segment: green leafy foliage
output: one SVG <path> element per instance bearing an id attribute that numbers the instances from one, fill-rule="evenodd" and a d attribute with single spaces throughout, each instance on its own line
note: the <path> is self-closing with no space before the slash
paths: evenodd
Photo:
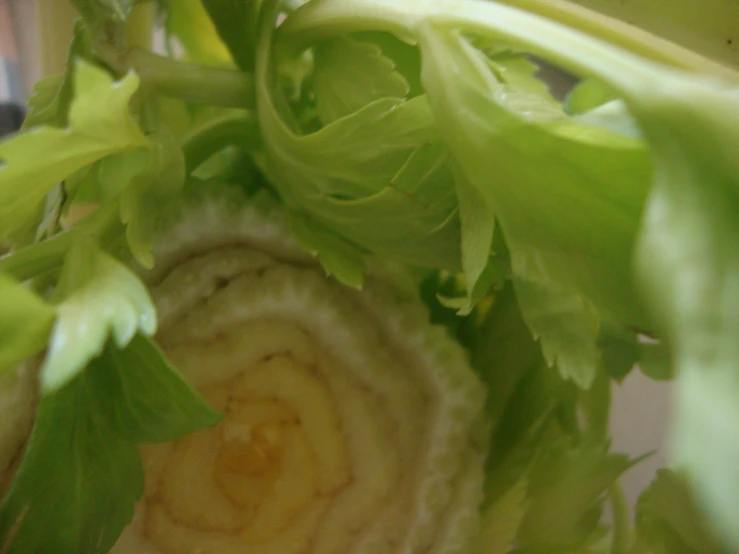
<path id="1" fill-rule="evenodd" d="M 171 215 L 165 208 L 187 195 L 186 182 L 206 198 L 218 180 L 239 191 L 262 192 L 285 215 L 300 246 L 318 257 L 328 273 L 349 286 L 361 287 L 373 256 L 400 263 L 416 278 L 433 321 L 447 327 L 465 348 L 488 390 L 487 409 L 474 438 L 488 448 L 481 533 L 474 554 L 621 551 L 629 541 L 618 521 L 612 542 L 600 520 L 606 492 L 633 461 L 607 451 L 611 379 L 622 380 L 635 364 L 654 379 L 678 378 L 672 453 L 690 480 L 663 471 L 639 500 L 634 554 L 720 551 L 707 527 L 716 527 L 731 548 L 739 547 L 739 438 L 739 318 L 739 164 L 736 160 L 739 102 L 738 75 L 689 53 L 558 1 L 469 2 L 374 0 L 325 0 L 306 3 L 251 0 L 158 0 L 168 11 L 167 31 L 184 46 L 190 65 L 123 46 L 122 31 L 136 0 L 73 0 L 81 13 L 64 76 L 47 78 L 38 85 L 24 132 L 0 144 L 0 240 L 11 236 L 18 250 L 0 260 L 0 371 L 49 346 L 41 375 L 44 397 L 25 459 L 0 509 L 0 535 L 9 552 L 100 552 L 109 547 L 128 520 L 142 484 L 135 442 L 168 441 L 219 419 L 173 370 L 145 335 L 154 333 L 155 314 L 144 285 L 112 252 L 150 268 L 152 235 Z M 529 53 L 584 78 L 561 104 L 548 92 Z M 70 201 L 100 203 L 100 210 L 67 230 L 63 218 Z M 138 68 L 118 81 L 89 62 L 98 56 L 120 75 Z M 197 108 L 190 102 L 240 108 L 229 112 Z M 236 64 L 238 70 L 200 66 Z M 660 339 L 644 343 L 639 331 Z"/>
<path id="2" fill-rule="evenodd" d="M 511 284 L 496 295 L 493 304 L 474 333 L 471 352 L 472 363 L 487 386 L 488 394 L 486 412 L 490 427 L 490 453 L 486 467 L 486 495 L 484 506 L 489 507 L 496 503 L 523 479 L 527 478 L 530 470 L 540 453 L 548 451 L 552 444 L 568 434 L 575 440 L 579 434 L 579 428 L 573 417 L 578 395 L 575 387 L 547 368 L 538 346 L 532 337 L 522 316 Z"/>
<path id="3" fill-rule="evenodd" d="M 44 349 L 56 314 L 54 308 L 48 304 L 27 287 L 0 273 L 0 372 L 4 372 L 25 359 L 30 357 Z"/>
<path id="4" fill-rule="evenodd" d="M 568 118 L 522 76 L 501 81 L 490 70 L 482 54 L 456 33 L 428 29 L 423 37 L 422 50 L 428 54 L 422 75 L 434 113 L 467 180 L 477 190 L 476 220 L 498 218 L 510 250 L 514 279 L 524 315 L 534 334 L 540 337 L 545 355 L 566 376 L 587 387 L 592 381 L 601 356 L 596 344 L 603 320 L 634 323 L 642 321 L 631 284 L 628 265 L 650 171 L 646 148 L 638 141 L 595 127 L 586 127 Z M 466 240 L 479 243 L 482 252 L 492 240 L 490 236 L 479 232 L 480 224 L 470 225 L 477 232 L 468 232 Z M 560 218 L 561 205 L 582 216 L 574 220 Z M 445 68 L 451 66 L 460 68 L 456 79 L 447 79 Z M 531 68 L 510 66 L 508 74 L 516 75 Z M 525 162 L 533 155 L 537 164 Z M 470 106 L 465 110 L 456 109 L 459 105 Z"/>
<path id="5" fill-rule="evenodd" d="M 579 391 L 547 368 L 521 314 L 512 285 L 495 295 L 494 302 L 477 330 L 472 351 L 472 363 L 485 381 L 489 392 L 486 412 L 492 424 L 491 454 L 487 465 L 486 498 L 483 511 L 483 536 L 477 552 L 510 552 L 504 545 L 516 544 L 521 552 L 573 552 L 593 544 L 603 536 L 599 524 L 603 504 L 609 488 L 619 476 L 633 464 L 627 457 L 608 453 L 607 431 L 610 379 L 602 373 L 588 392 Z M 578 423 L 575 413 L 580 413 L 585 425 Z"/>
<path id="6" fill-rule="evenodd" d="M 63 74 L 46 77 L 34 85 L 34 93 L 28 101 L 29 111 L 23 124 L 24 128 L 28 129 L 42 125 L 64 128 L 68 125 L 68 114 L 74 95 L 74 74 L 78 59 L 89 59 L 91 55 L 90 39 L 86 27 L 81 21 L 77 21 L 74 28 L 73 37 L 67 52 L 66 70 Z"/>
<path id="7" fill-rule="evenodd" d="M 458 313 L 460 307 L 466 303 L 466 298 L 459 296 L 464 294 L 464 282 L 458 275 L 442 271 L 422 271 L 418 277 L 420 296 L 429 311 L 429 319 L 431 323 L 444 326 L 453 337 L 465 348 L 472 353 L 476 342 L 484 337 L 486 333 L 480 332 L 480 327 L 484 324 L 489 308 L 488 301 L 478 304 L 468 316 L 460 317 Z M 479 370 L 483 372 L 484 368 L 480 366 Z M 450 300 L 453 305 L 449 306 Z"/>
<path id="8" fill-rule="evenodd" d="M 60 232 L 39 242 L 15 250 L 9 255 L 0 258 L 0 272 L 3 272 L 20 281 L 30 280 L 36 278 L 44 280 L 50 284 L 55 282 L 63 265 L 67 254 L 78 237 L 85 236 L 97 239 L 99 243 L 113 250 L 125 251 L 125 229 L 120 222 L 118 203 L 112 203 L 104 206 L 85 217 L 67 232 Z"/>
<path id="9" fill-rule="evenodd" d="M 508 554 L 514 550 L 517 535 L 527 507 L 526 498 L 527 483 L 526 479 L 522 479 L 491 506 L 483 512 L 482 531 L 475 541 L 474 554 Z"/>
<path id="10" fill-rule="evenodd" d="M 186 173 L 190 174 L 196 172 L 195 177 L 207 179 L 195 170 L 201 169 L 202 164 L 214 158 L 222 158 L 225 151 L 233 151 L 233 147 L 240 147 L 244 149 L 258 149 L 261 140 L 257 127 L 256 119 L 252 113 L 237 112 L 214 116 L 196 125 L 186 135 L 182 143 L 182 148 L 186 163 Z M 242 154 L 239 158 L 254 167 L 254 161 Z"/>
<path id="11" fill-rule="evenodd" d="M 612 378 L 606 371 L 600 371 L 589 389 L 580 389 L 578 396 L 578 415 L 584 435 L 605 440 L 610 437 L 610 418 L 612 406 L 611 398 L 612 388 Z"/>
<path id="12" fill-rule="evenodd" d="M 581 82 L 570 91 L 565 101 L 564 106 L 566 110 L 569 114 L 581 114 L 590 111 L 618 98 L 613 91 L 604 88 L 599 82 L 589 79 Z"/>
<path id="13" fill-rule="evenodd" d="M 47 196 L 44 203 L 42 219 L 35 231 L 34 239 L 37 241 L 55 235 L 61 228 L 61 224 L 62 214 L 66 200 L 66 193 L 63 185 L 59 184 L 57 187 L 53 188 Z"/>
<path id="14" fill-rule="evenodd" d="M 521 302 L 522 307 L 533 332 L 541 338 L 543 350 L 550 365 L 555 364 L 564 377 L 570 378 L 579 385 L 586 388 L 590 386 L 595 378 L 598 367 L 600 356 L 597 342 L 601 323 L 598 311 L 588 299 L 574 291 L 552 285 L 546 278 L 546 274 L 534 271 L 526 272 L 527 265 L 519 266 L 514 265 L 514 271 L 521 268 L 526 277 L 516 281 L 516 286 Z M 530 264 L 535 260 L 518 258 L 525 264 Z"/>
<path id="15" fill-rule="evenodd" d="M 149 163 L 145 170 L 134 176 L 121 193 L 121 220 L 126 226 L 126 236 L 130 250 L 142 266 L 151 268 L 155 262 L 151 253 L 151 244 L 162 206 L 180 192 L 185 183 L 186 165 L 184 154 L 175 137 L 168 133 L 163 133 L 159 136 L 150 138 Z"/>
<path id="16" fill-rule="evenodd" d="M 0 158 L 4 163 L 0 168 L 0 238 L 5 238 L 13 231 L 24 226 L 40 207 L 46 194 L 56 185 L 80 169 L 110 154 L 148 146 L 147 142 L 129 112 L 129 104 L 131 97 L 137 89 L 139 81 L 135 74 L 130 74 L 117 83 L 103 70 L 84 62 L 79 62 L 74 75 L 76 93 L 69 110 L 69 124 L 68 128 L 43 127 L 30 129 L 0 144 Z"/>
<path id="17" fill-rule="evenodd" d="M 496 501 L 520 480 L 524 478 L 540 452 L 545 452 L 566 433 L 575 437 L 579 430 L 573 419 L 577 396 L 573 385 L 563 382 L 557 374 L 550 371 L 540 359 L 520 379 L 503 405 L 499 418 L 492 431 L 491 452 L 486 467 L 486 505 Z"/>
<path id="18" fill-rule="evenodd" d="M 739 242 L 739 196 L 739 163 L 735 155 L 739 140 L 736 129 L 739 124 L 739 88 L 675 76 L 672 81 L 661 80 L 659 84 L 646 77 L 641 85 L 648 90 L 633 99 L 646 135 L 650 138 L 655 152 L 655 186 L 649 202 L 639 248 L 638 269 L 648 301 L 671 349 L 677 376 L 676 417 L 672 439 L 675 461 L 684 467 L 709 509 L 711 515 L 734 545 L 739 545 L 739 482 L 736 478 L 736 468 L 739 464 L 739 348 L 734 330 L 739 328 Z M 658 90 L 681 90 L 680 96 L 659 94 Z M 699 113 L 695 109 L 696 104 L 703 106 Z"/>
<path id="19" fill-rule="evenodd" d="M 67 255 L 57 292 L 60 301 L 57 307 L 58 316 L 50 338 L 48 353 L 41 369 L 41 382 L 43 391 L 48 394 L 61 388 L 82 371 L 89 361 L 101 353 L 111 334 L 118 348 L 124 348 L 133 338 L 138 331 L 151 335 L 156 330 L 156 313 L 146 288 L 128 268 L 101 250 L 88 237 L 80 237 L 72 246 Z"/>
<path id="20" fill-rule="evenodd" d="M 63 554 L 91 554 L 109 551 L 133 515 L 134 505 L 144 491 L 144 477 L 136 442 L 168 441 L 217 423 L 219 418 L 165 361 L 158 349 L 147 339 L 139 335 L 123 351 L 111 343 L 88 367 L 65 386 L 42 399 L 27 451 L 9 490 L 0 505 L 0 535 L 7 553 L 56 552 Z"/>
<path id="21" fill-rule="evenodd" d="M 524 321 L 512 286 L 510 284 L 494 297 L 494 303 L 475 332 L 474 343 L 471 354 L 471 362 L 486 383 L 488 389 L 487 410 L 495 430 L 502 428 L 501 418 L 517 388 L 526 377 L 541 362 L 541 354 Z"/>
<path id="22" fill-rule="evenodd" d="M 230 56 L 204 6 L 202 0 L 174 0 L 165 2 L 166 18 L 166 29 L 169 34 L 178 39 L 187 52 L 187 58 L 191 61 L 207 65 L 228 65 L 230 61 Z"/>
<path id="23" fill-rule="evenodd" d="M 365 106 L 382 98 L 405 98 L 411 90 L 403 76 L 394 71 L 394 65 L 391 60 L 383 56 L 379 47 L 375 44 L 343 37 L 319 43 L 314 49 L 314 69 L 312 83 L 318 116 L 325 125 L 356 112 Z"/>
<path id="24" fill-rule="evenodd" d="M 410 265 L 456 269 L 459 265 L 459 223 L 457 218 L 453 176 L 448 155 L 436 131 L 425 96 L 406 100 L 395 97 L 374 98 L 389 86 L 407 89 L 400 76 L 392 71 L 392 64 L 381 59 L 374 48 L 353 42 L 347 43 L 375 61 L 369 67 L 377 70 L 371 75 L 377 86 L 368 92 L 366 82 L 356 83 L 344 65 L 324 72 L 319 89 L 325 95 L 343 90 L 342 105 L 332 114 L 323 114 L 328 118 L 343 116 L 313 133 L 299 134 L 290 128 L 295 126 L 288 110 L 280 108 L 287 100 L 273 83 L 270 67 L 270 21 L 265 17 L 261 49 L 257 65 L 259 120 L 266 156 L 266 174 L 288 206 L 299 213 L 307 213 L 317 223 L 358 247 Z M 313 245 L 322 260 L 322 247 L 313 240 Z M 328 51 L 345 44 L 341 42 L 323 47 Z M 349 115 L 345 111 L 367 103 Z"/>
<path id="25" fill-rule="evenodd" d="M 113 426 L 127 440 L 139 443 L 154 443 L 171 441 L 196 430 L 216 425 L 222 417 L 213 411 L 191 386 L 167 362 L 162 353 L 155 344 L 141 334 L 137 334 L 126 348 L 122 350 L 109 345 L 101 359 L 92 362 L 91 368 L 87 370 L 95 381 L 95 387 L 107 406 Z"/>
<path id="26" fill-rule="evenodd" d="M 551 550 L 569 552 L 598 537 L 598 525 L 605 496 L 604 492 L 633 464 L 627 456 L 608 453 L 608 443 L 597 440 L 586 439 L 577 445 L 569 445 L 564 441 L 555 444 L 541 455 L 531 470 L 527 498 L 528 506 L 517 536 L 517 543 L 523 552 Z"/>
<path id="27" fill-rule="evenodd" d="M 617 331 L 603 329 L 597 343 L 602 355 L 602 364 L 606 374 L 617 381 L 621 381 L 631 372 L 637 360 L 642 361 L 641 350 L 638 338 L 633 332 Z"/>
<path id="28" fill-rule="evenodd" d="M 420 78 L 421 59 L 419 50 L 415 44 L 404 41 L 391 32 L 370 31 L 352 33 L 351 37 L 365 43 L 370 43 L 378 47 L 383 57 L 391 61 L 395 72 L 403 76 L 409 88 L 407 96 L 412 98 L 424 93 Z"/>
<path id="29" fill-rule="evenodd" d="M 150 151 L 146 149 L 139 149 L 132 152 L 125 152 L 109 155 L 93 164 L 78 171 L 65 182 L 65 188 L 71 202 L 113 203 L 134 178 L 145 171 L 150 162 Z"/>
<path id="30" fill-rule="evenodd" d="M 659 343 L 646 343 L 639 345 L 639 351 L 638 362 L 640 370 L 646 375 L 655 380 L 670 380 L 675 377 L 674 368 L 670 355 L 670 350 L 666 345 Z"/>
<path id="31" fill-rule="evenodd" d="M 255 66 L 258 16 L 262 1 L 258 0 L 201 0 L 204 6 L 212 20 L 220 37 L 227 47 L 238 67 L 246 71 L 253 71 Z"/>
<path id="32" fill-rule="evenodd" d="M 302 248 L 319 258 L 328 276 L 333 275 L 341 282 L 353 288 L 362 289 L 366 267 L 360 251 L 354 246 L 324 228 L 319 224 L 305 216 L 297 214 L 292 214 L 290 221 L 291 230 Z"/>
<path id="33" fill-rule="evenodd" d="M 86 377 L 80 376 L 68 386 L 44 399 L 39 407 L 35 426 L 22 463 L 7 494 L 0 505 L 0 534 L 9 553 L 43 552 L 80 553 L 104 552 L 110 549 L 133 515 L 134 503 L 143 492 L 143 472 L 135 444 L 125 440 L 116 433 L 108 419 L 100 416 L 94 406 L 98 391 L 89 387 Z"/>
<path id="34" fill-rule="evenodd" d="M 479 190 L 470 183 L 458 169 L 455 173 L 456 188 L 455 189 L 458 202 L 460 224 L 462 268 L 467 286 L 467 296 L 457 306 L 460 310 L 460 315 L 467 313 L 488 291 L 490 284 L 489 280 L 484 278 L 486 269 L 492 266 L 490 258 L 493 253 L 493 246 L 495 227 L 495 218 L 491 215 Z"/>
<path id="35" fill-rule="evenodd" d="M 716 554 L 722 551 L 713 534 L 708 528 L 705 515 L 698 505 L 694 496 L 682 474 L 668 469 L 663 469 L 658 471 L 655 479 L 640 495 L 636 508 L 636 541 L 631 551 L 632 554 L 691 554 L 695 553 Z"/>
<path id="36" fill-rule="evenodd" d="M 67 181 L 65 189 L 70 199 L 75 202 L 92 202 L 119 207 L 119 217 L 125 228 L 125 235 L 129 249 L 138 263 L 147 268 L 151 268 L 154 262 L 151 252 L 151 242 L 162 207 L 179 193 L 184 185 L 186 176 L 186 160 L 179 139 L 166 129 L 148 135 L 145 148 L 110 155 L 79 171 Z"/>

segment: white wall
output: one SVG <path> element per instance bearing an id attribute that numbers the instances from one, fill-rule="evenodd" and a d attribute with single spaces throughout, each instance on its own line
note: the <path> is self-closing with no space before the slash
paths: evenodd
<path id="1" fill-rule="evenodd" d="M 658 448 L 657 453 L 639 464 L 627 473 L 622 481 L 625 493 L 632 503 L 636 501 L 639 493 L 649 482 L 657 469 L 665 465 L 665 450 L 664 445 L 670 413 L 671 399 L 671 384 L 649 380 L 636 369 L 622 384 L 615 386 L 613 402 L 613 414 L 611 424 L 614 450 L 628 453 L 635 458 Z"/>

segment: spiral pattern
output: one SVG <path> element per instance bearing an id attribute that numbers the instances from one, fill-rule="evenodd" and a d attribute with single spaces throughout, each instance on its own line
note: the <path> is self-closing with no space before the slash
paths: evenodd
<path id="1" fill-rule="evenodd" d="M 265 242 L 263 230 L 272 222 L 249 226 L 263 234 L 228 238 L 218 247 L 208 238 L 207 253 L 196 253 L 215 224 L 201 213 L 202 232 L 178 255 L 172 252 L 170 267 L 156 277 L 153 289 L 161 320 L 160 344 L 176 366 L 226 418 L 216 427 L 168 444 L 142 448 L 147 488 L 134 520 L 112 552 L 116 553 L 207 554 L 311 554 L 457 552 L 465 549 L 477 529 L 481 497 L 483 449 L 474 443 L 471 431 L 484 403 L 483 388 L 467 364 L 463 352 L 441 329 L 428 325 L 426 313 L 411 294 L 383 279 L 371 280 L 361 293 L 336 284 L 297 252 L 270 247 L 286 238 L 278 233 Z M 188 234 L 198 224 L 188 221 Z"/>

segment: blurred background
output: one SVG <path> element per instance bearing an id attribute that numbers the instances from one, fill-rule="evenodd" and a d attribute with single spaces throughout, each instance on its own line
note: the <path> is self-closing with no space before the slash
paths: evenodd
<path id="1" fill-rule="evenodd" d="M 624 491 L 631 503 L 635 502 L 639 492 L 652 478 L 656 469 L 665 465 L 664 446 L 670 407 L 670 385 L 649 380 L 636 370 L 620 385 L 615 385 L 611 428 L 615 450 L 627 453 L 636 457 L 651 452 L 655 453 L 627 473 L 623 481 Z M 34 82 L 46 74 L 62 72 L 66 53 L 64 49 L 43 46 L 65 44 L 69 39 L 61 36 L 49 36 L 50 29 L 62 34 L 66 28 L 70 31 L 75 12 L 69 3 L 68 10 L 54 10 L 56 20 L 51 25 L 37 19 L 35 7 L 36 0 L 0 0 L 0 58 L 5 57 L 7 62 L 15 65 L 18 70 L 17 78 L 9 72 L 0 73 L 0 80 L 5 79 L 5 83 L 0 82 L 0 90 L 8 86 L 7 79 L 17 79 L 13 86 L 18 89 L 22 102 L 28 97 Z M 572 79 L 551 67 L 545 67 L 541 75 L 556 89 L 568 88 L 572 83 Z M 609 2 L 602 0 L 579 0 L 584 4 L 599 8 L 608 6 Z M 631 1 L 635 6 L 635 14 L 639 14 L 638 1 Z M 66 4 L 69 0 L 43 0 Z M 701 49 L 710 51 L 715 46 L 710 44 Z M 698 7 L 701 2 L 688 0 Z M 42 36 L 37 29 L 46 29 Z M 64 25 L 63 18 L 68 19 L 68 24 Z M 682 2 L 686 0 L 669 0 L 675 2 Z M 739 26 L 739 21 L 732 23 Z"/>

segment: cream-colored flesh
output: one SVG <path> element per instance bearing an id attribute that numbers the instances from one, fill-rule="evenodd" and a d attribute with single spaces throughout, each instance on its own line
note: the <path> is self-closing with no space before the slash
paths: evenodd
<path id="1" fill-rule="evenodd" d="M 479 385 L 460 351 L 439 349 L 450 340 L 424 322 L 424 314 L 403 307 L 384 309 L 389 297 L 381 286 L 361 293 L 341 287 L 312 267 L 281 263 L 263 253 L 234 246 L 191 258 L 162 276 L 153 290 L 162 322 L 158 340 L 172 362 L 226 418 L 219 425 L 169 444 L 142 447 L 147 482 L 145 496 L 138 506 L 135 519 L 114 549 L 113 554 L 343 554 L 452 552 L 440 543 L 463 544 L 476 532 L 468 520 L 476 514 L 480 495 L 464 491 L 481 489 L 481 456 L 471 443 L 469 429 L 482 404 Z"/>

